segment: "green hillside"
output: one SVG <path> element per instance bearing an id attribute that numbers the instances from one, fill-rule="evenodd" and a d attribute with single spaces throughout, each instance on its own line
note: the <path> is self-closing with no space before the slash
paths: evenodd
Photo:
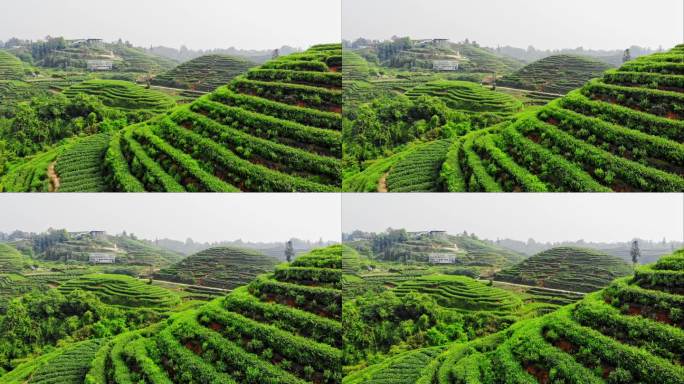
<path id="1" fill-rule="evenodd" d="M 82 275 L 77 278 L 69 280 L 59 286 L 59 290 L 66 294 L 74 290 L 79 289 L 95 293 L 102 302 L 112 305 L 126 307 L 144 307 L 164 310 L 172 308 L 180 303 L 180 299 L 170 291 L 154 285 L 147 284 L 146 281 L 122 275 L 98 274 Z"/>
<path id="2" fill-rule="evenodd" d="M 187 106 L 178 107 L 168 114 L 152 121 L 129 127 L 113 137 L 105 159 L 106 171 L 111 179 L 111 191 L 335 191 L 340 187 L 340 145 L 341 59 L 340 45 L 316 45 L 305 52 L 278 58 L 233 80 L 229 85 L 199 99 Z"/>
<path id="3" fill-rule="evenodd" d="M 56 191 L 63 192 L 101 192 L 106 190 L 106 181 L 104 177 L 102 168 L 104 157 L 111 135 L 106 133 L 89 136 L 80 140 L 58 155 L 53 166 L 58 180 L 59 185 Z"/>
<path id="4" fill-rule="evenodd" d="M 83 93 L 96 96 L 107 106 L 128 111 L 142 110 L 146 110 L 157 113 L 164 112 L 174 106 L 175 102 L 168 96 L 162 93 L 147 89 L 130 82 L 118 80 L 89 80 L 72 86 L 64 91 L 65 95 L 72 97 L 79 93 Z"/>
<path id="5" fill-rule="evenodd" d="M 205 305 L 173 315 L 167 320 L 142 330 L 126 332 L 108 340 L 91 359 L 89 353 L 72 360 L 74 368 L 88 361 L 90 365 L 85 381 L 89 384 L 124 383 L 203 383 L 302 384 L 306 383 L 333 384 L 341 382 L 341 292 L 338 287 L 341 274 L 341 247 L 333 246 L 301 256 L 289 266 L 284 267 L 274 274 L 262 275 L 251 283 Z M 30 378 L 39 374 L 40 364 L 20 365 L 0 379 L 5 382 L 10 378 Z M 53 355 L 40 357 L 33 361 L 47 363 L 53 360 Z"/>
<path id="6" fill-rule="evenodd" d="M 342 53 L 342 68 L 343 78 L 345 81 L 350 80 L 350 81 L 357 80 L 366 80 L 370 75 L 368 62 L 362 57 L 352 51 L 344 49 Z"/>
<path id="7" fill-rule="evenodd" d="M 440 170 L 450 146 L 450 142 L 446 140 L 441 140 L 424 144 L 410 150 L 408 154 L 394 163 L 386 174 L 386 190 L 389 192 L 434 192 L 440 190 L 439 176 Z"/>
<path id="8" fill-rule="evenodd" d="M 93 339 L 76 343 L 53 351 L 41 356 L 37 359 L 33 359 L 21 364 L 10 373 L 0 377 L 5 384 L 50 384 L 54 383 L 67 384 L 82 384 L 89 369 L 89 361 L 93 359 L 96 353 L 103 343 L 103 339 Z"/>
<path id="9" fill-rule="evenodd" d="M 509 114 L 520 111 L 523 106 L 521 102 L 508 94 L 492 91 L 485 87 L 471 82 L 442 80 L 430 82 L 416 87 L 410 90 L 406 93 L 409 97 L 430 96 L 437 97 L 444 101 L 446 105 L 455 110 L 468 113 L 477 112 L 491 112 L 501 114 Z"/>
<path id="10" fill-rule="evenodd" d="M 24 74 L 23 64 L 18 58 L 11 54 L 5 51 L 0 50 L 0 80 L 19 80 L 23 78 Z"/>
<path id="11" fill-rule="evenodd" d="M 567 306 L 541 318 L 520 321 L 505 331 L 466 343 L 453 344 L 435 358 L 417 366 L 404 365 L 406 370 L 395 373 L 393 383 L 552 383 L 684 383 L 684 370 L 680 364 L 684 355 L 684 320 L 681 309 L 684 304 L 682 297 L 684 253 L 679 250 L 675 255 L 664 258 L 654 265 L 638 268 L 635 276 L 616 280 L 607 288 L 589 295 L 575 305 Z M 357 376 L 373 371 L 377 377 L 387 377 L 392 371 L 393 364 L 386 363 L 360 372 Z M 344 380 L 345 384 L 357 383 L 352 376 Z M 410 351 L 414 355 L 420 351 Z"/>
<path id="12" fill-rule="evenodd" d="M 23 265 L 24 257 L 15 248 L 10 245 L 4 243 L 0 243 L 0 273 L 15 273 L 19 272 L 23 269 Z"/>
<path id="13" fill-rule="evenodd" d="M 446 308 L 462 311 L 487 311 L 501 315 L 512 314 L 522 306 L 522 301 L 518 296 L 500 288 L 492 287 L 484 283 L 465 276 L 435 275 L 429 275 L 400 283 L 393 291 L 400 297 L 410 292 L 420 292 L 433 297 L 438 304 Z"/>
<path id="14" fill-rule="evenodd" d="M 522 262 L 499 272 L 495 275 L 495 280 L 535 286 L 581 292 L 591 292 L 603 288 L 616 278 L 628 275 L 632 272 L 631 266 L 618 257 L 613 256 L 594 250 L 570 247 L 558 247 L 537 254 L 526 259 Z"/>
<path id="15" fill-rule="evenodd" d="M 553 55 L 532 63 L 511 74 L 505 76 L 497 80 L 497 85 L 551 93 L 564 94 L 574 89 L 579 88 L 592 78 L 600 77 L 604 71 L 608 70 L 611 66 L 600 61 L 588 57 L 571 55 Z"/>
<path id="16" fill-rule="evenodd" d="M 170 87 L 202 91 L 212 91 L 220 86 L 226 85 L 235 77 L 245 72 L 256 64 L 241 58 L 225 55 L 205 55 L 186 62 L 176 67 L 169 71 L 157 76 L 152 80 L 152 84 Z"/>
<path id="17" fill-rule="evenodd" d="M 177 263 L 162 269 L 154 274 L 155 279 L 165 280 L 220 288 L 231 289 L 247 284 L 258 275 L 274 270 L 279 261 L 254 250 L 230 247 L 218 247 L 208 249 L 189 256 Z"/>
<path id="18" fill-rule="evenodd" d="M 492 129 L 473 132 L 454 142 L 445 163 L 443 175 L 450 191 L 684 191 L 684 154 L 682 112 L 684 76 L 683 65 L 676 60 L 684 60 L 684 46 L 679 46 L 668 53 L 643 56 L 624 65 L 619 69 L 606 72 L 603 78 L 592 80 L 580 89 L 554 101 L 537 111 L 527 112 L 511 123 L 504 123 Z"/>
<path id="19" fill-rule="evenodd" d="M 488 49 L 476 46 L 472 44 L 464 43 L 451 43 L 451 48 L 458 51 L 461 55 L 467 57 L 468 61 L 464 63 L 459 67 L 466 72 L 500 73 L 509 73 L 514 71 L 523 67 L 523 63 L 508 57 L 500 55 Z"/>

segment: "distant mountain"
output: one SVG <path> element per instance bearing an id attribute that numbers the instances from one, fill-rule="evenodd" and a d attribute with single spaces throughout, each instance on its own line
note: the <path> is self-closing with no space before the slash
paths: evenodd
<path id="1" fill-rule="evenodd" d="M 631 262 L 630 251 L 631 241 L 612 243 L 606 243 L 586 242 L 582 240 L 576 241 L 569 241 L 552 243 L 538 242 L 531 238 L 527 242 L 509 239 L 498 239 L 490 243 L 528 255 L 532 255 L 556 247 L 580 247 L 593 249 L 605 252 L 610 255 L 621 257 L 625 261 Z M 638 240 L 641 253 L 640 263 L 645 264 L 657 261 L 661 256 L 672 253 L 675 250 L 684 246 L 684 242 L 678 241 L 662 241 L 656 242 L 645 240 Z"/>
<path id="2" fill-rule="evenodd" d="M 563 54 L 566 55 L 573 55 L 588 56 L 604 62 L 613 66 L 618 66 L 622 64 L 622 60 L 624 49 L 604 50 L 593 50 L 580 47 L 572 49 L 542 50 L 538 50 L 531 46 L 526 49 L 508 46 L 494 48 L 494 50 L 499 54 L 525 62 L 530 63 L 550 56 Z M 636 46 L 629 46 L 630 54 L 632 58 L 663 51 L 662 46 L 657 50 Z"/>
<path id="3" fill-rule="evenodd" d="M 181 62 L 185 62 L 203 56 L 213 54 L 236 56 L 245 58 L 256 63 L 263 63 L 273 57 L 274 50 L 245 50 L 232 47 L 225 49 L 220 48 L 204 50 L 193 50 L 183 46 L 179 49 L 162 46 L 156 46 L 144 50 L 155 55 L 163 57 Z M 287 55 L 293 53 L 302 51 L 301 49 L 288 46 L 281 46 L 278 50 L 279 55 Z"/>

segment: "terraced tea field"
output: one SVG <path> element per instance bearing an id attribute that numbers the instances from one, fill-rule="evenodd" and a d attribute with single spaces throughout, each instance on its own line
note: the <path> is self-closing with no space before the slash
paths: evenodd
<path id="1" fill-rule="evenodd" d="M 98 97 L 107 106 L 127 111 L 145 110 L 157 113 L 161 113 L 166 111 L 175 105 L 175 102 L 169 97 L 162 93 L 146 89 L 133 83 L 119 80 L 89 80 L 73 85 L 64 91 L 65 95 L 72 97 L 79 93 L 84 93 Z"/>
<path id="2" fill-rule="evenodd" d="M 514 113 L 522 110 L 523 104 L 515 98 L 505 93 L 491 91 L 487 88 L 473 82 L 441 80 L 427 83 L 416 87 L 407 92 L 406 95 L 413 98 L 424 95 L 436 97 L 442 100 L 452 109 L 468 113 L 479 112 L 490 112 L 505 115 Z"/>
<path id="3" fill-rule="evenodd" d="M 16 80 L 0 80 L 0 105 L 4 107 L 18 102 L 27 100 L 32 97 L 40 95 L 45 93 L 41 89 L 32 86 L 32 84 Z"/>
<path id="4" fill-rule="evenodd" d="M 668 53 L 643 56 L 626 64 L 618 70 L 608 71 L 602 79 L 592 80 L 581 89 L 570 93 L 536 112 L 527 113 L 510 124 L 503 124 L 491 130 L 474 132 L 454 142 L 446 163 L 451 172 L 446 182 L 453 191 L 684 191 L 684 141 L 681 107 L 683 100 L 680 63 L 667 60 L 684 60 L 684 46 L 679 46 Z"/>
<path id="5" fill-rule="evenodd" d="M 423 192 L 438 191 L 442 188 L 439 182 L 439 175 L 442 164 L 445 159 L 450 146 L 450 142 L 446 140 L 442 140 L 420 145 L 419 148 L 409 149 L 408 154 L 394 164 L 389 170 L 386 175 L 386 190 L 389 192 Z"/>
<path id="6" fill-rule="evenodd" d="M 344 81 L 365 80 L 369 77 L 369 64 L 365 59 L 356 53 L 348 50 L 343 50 L 342 55 L 343 64 L 342 67 Z"/>
<path id="7" fill-rule="evenodd" d="M 106 190 L 106 180 L 105 180 L 102 167 L 105 153 L 111 136 L 110 134 L 97 134 L 81 139 L 57 156 L 54 165 L 54 170 L 59 180 L 58 189 L 53 187 L 53 191 L 66 192 L 102 192 Z"/>
<path id="8" fill-rule="evenodd" d="M 411 351 L 405 352 L 389 358 L 378 364 L 372 366 L 367 369 L 353 373 L 344 377 L 342 384 L 408 384 L 423 383 L 418 381 L 431 368 L 430 364 L 446 347 L 432 347 Z"/>
<path id="9" fill-rule="evenodd" d="M 443 307 L 465 312 L 474 311 L 485 311 L 500 315 L 509 315 L 520 309 L 523 303 L 519 296 L 502 289 L 489 286 L 484 283 L 465 276 L 430 275 L 401 283 L 392 290 L 400 296 L 410 292 L 418 292 L 430 295 Z"/>
<path id="10" fill-rule="evenodd" d="M 341 53 L 339 44 L 315 46 L 305 52 L 278 58 L 233 80 L 229 85 L 199 99 L 190 105 L 177 108 L 167 115 L 147 123 L 129 127 L 112 138 L 105 160 L 106 168 L 111 176 L 111 188 L 116 191 L 336 191 L 340 186 L 340 167 Z"/>
<path id="11" fill-rule="evenodd" d="M 227 84 L 235 77 L 245 72 L 250 68 L 257 65 L 242 58 L 225 55 L 205 55 L 186 62 L 176 67 L 169 71 L 157 76 L 152 80 L 152 84 L 169 87 L 186 89 L 210 92 L 219 87 Z"/>
<path id="12" fill-rule="evenodd" d="M 208 249 L 192 255 L 173 265 L 162 269 L 153 275 L 156 279 L 228 289 L 232 289 L 248 283 L 258 275 L 273 271 L 279 262 L 278 260 L 253 250 L 229 247 L 217 247 Z"/>
<path id="13" fill-rule="evenodd" d="M 24 75 L 24 71 L 22 62 L 15 56 L 5 51 L 0 50 L 0 80 L 21 80 Z"/>
<path id="14" fill-rule="evenodd" d="M 175 294 L 170 291 L 160 287 L 148 284 L 142 280 L 123 275 L 95 274 L 81 276 L 67 281 L 58 288 L 64 293 L 68 293 L 74 290 L 79 289 L 92 292 L 103 302 L 111 305 L 131 308 L 142 307 L 167 310 L 179 304 L 180 300 Z"/>
<path id="15" fill-rule="evenodd" d="M 73 369 L 79 371 L 84 362 L 90 363 L 85 382 L 92 384 L 147 382 L 152 383 L 205 383 L 302 384 L 306 383 L 331 384 L 341 383 L 341 291 L 338 287 L 341 274 L 341 246 L 333 246 L 300 256 L 291 264 L 275 273 L 261 276 L 248 285 L 198 308 L 181 312 L 147 329 L 123 333 L 103 343 L 94 355 L 88 352 L 71 361 Z M 67 355 L 61 349 L 33 360 L 33 364 L 25 364 L 0 378 L 4 382 L 11 380 L 24 381 L 28 378 L 40 377 L 41 367 L 57 362 L 56 353 Z"/>
<path id="16" fill-rule="evenodd" d="M 9 245 L 0 242 L 0 273 L 16 273 L 20 272 L 23 268 L 24 261 L 24 256 L 19 253 L 15 248 Z"/>
<path id="17" fill-rule="evenodd" d="M 581 87 L 589 80 L 601 76 L 603 72 L 611 68 L 608 64 L 588 57 L 571 55 L 553 55 L 532 63 L 509 75 L 505 75 L 497 81 L 497 85 L 558 94 L 564 94 Z"/>
<path id="18" fill-rule="evenodd" d="M 638 268 L 635 276 L 617 279 L 607 288 L 589 295 L 579 302 L 540 318 L 522 321 L 503 332 L 467 343 L 452 344 L 446 351 L 429 362 L 406 371 L 401 374 L 419 378 L 414 382 L 443 384 L 458 383 L 500 383 L 504 382 L 531 383 L 569 382 L 576 383 L 680 383 L 684 381 L 684 370 L 680 364 L 684 355 L 684 318 L 680 309 L 684 304 L 681 292 L 683 281 L 684 252 L 679 251 L 673 255 L 664 257 L 654 265 Z M 361 373 L 374 370 L 379 377 L 383 371 L 389 375 L 389 366 L 371 367 Z"/>
<path id="19" fill-rule="evenodd" d="M 631 266 L 618 257 L 609 255 L 595 250 L 569 247 L 558 247 L 540 253 L 526 259 L 517 265 L 504 269 L 496 274 L 495 280 L 533 286 L 551 288 L 579 292 L 591 292 L 603 288 L 616 278 L 629 275 L 632 270 Z"/>
<path id="20" fill-rule="evenodd" d="M 90 362 L 95 356 L 97 352 L 104 343 L 103 339 L 94 339 L 76 343 L 65 347 L 59 348 L 42 356 L 37 359 L 33 359 L 21 364 L 10 373 L 1 377 L 3 383 L 10 384 L 51 384 L 55 383 L 66 384 L 82 384 L 88 371 L 90 366 Z"/>

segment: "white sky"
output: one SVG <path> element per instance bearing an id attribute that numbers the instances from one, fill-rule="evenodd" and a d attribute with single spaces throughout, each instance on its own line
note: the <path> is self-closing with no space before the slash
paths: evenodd
<path id="1" fill-rule="evenodd" d="M 649 194 L 599 194 L 577 193 L 516 194 L 512 193 L 498 194 L 419 193 L 415 194 L 344 194 L 342 201 L 342 228 L 345 233 L 357 229 L 376 232 L 383 231 L 389 227 L 406 229 L 411 231 L 426 230 L 445 230 L 455 235 L 465 230 L 476 233 L 479 237 L 494 240 L 498 238 L 509 238 L 525 241 L 529 238 L 545 242 L 584 240 L 600 242 L 628 241 L 636 237 L 647 240 L 684 240 L 684 194 L 653 193 Z"/>
<path id="2" fill-rule="evenodd" d="M 0 40 L 6 40 L 11 37 L 34 39 L 43 38 L 47 35 L 71 38 L 103 38 L 106 42 L 121 38 L 139 46 L 161 45 L 178 48 L 183 44 L 192 49 L 227 48 L 231 46 L 243 49 L 272 49 L 287 45 L 304 48 L 317 43 L 331 43 L 340 41 L 341 19 L 340 0 L 79 0 L 3 0 L 0 4 Z"/>
<path id="3" fill-rule="evenodd" d="M 455 0 L 343 0 L 342 5 L 343 26 L 342 37 L 349 40 L 361 37 L 385 40 L 393 35 L 421 38 L 449 38 L 455 42 L 468 38 L 486 46 L 508 45 L 526 48 L 531 45 L 539 49 L 574 48 L 579 46 L 595 49 L 623 49 L 631 45 L 669 48 L 681 42 L 684 28 L 683 0 Z"/>
<path id="4" fill-rule="evenodd" d="M 39 232 L 50 228 L 65 228 L 72 231 L 87 230 L 105 230 L 110 233 L 119 233 L 124 230 L 145 239 L 168 238 L 184 241 L 188 237 L 200 242 L 242 239 L 246 241 L 284 241 L 292 237 L 313 241 L 324 240 L 339 241 L 341 236 L 340 223 L 340 194 L 317 193 L 313 194 L 297 193 L 270 194 L 258 193 L 232 194 L 136 194 L 0 194 L 0 231 L 9 232 L 17 229 L 25 231 Z"/>

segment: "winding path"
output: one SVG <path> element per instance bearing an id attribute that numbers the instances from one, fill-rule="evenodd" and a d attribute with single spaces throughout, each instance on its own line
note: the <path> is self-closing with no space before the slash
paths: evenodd
<path id="1" fill-rule="evenodd" d="M 57 192 L 60 186 L 60 180 L 55 170 L 55 167 L 56 161 L 54 161 L 48 166 L 47 175 L 48 173 L 49 183 L 49 192 Z"/>

